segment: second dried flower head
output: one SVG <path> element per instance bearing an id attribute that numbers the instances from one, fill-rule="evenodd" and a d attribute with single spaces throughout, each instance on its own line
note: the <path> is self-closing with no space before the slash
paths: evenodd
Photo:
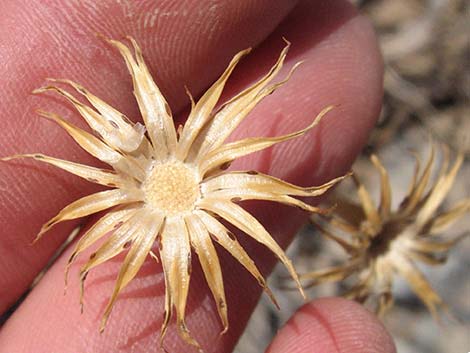
<path id="1" fill-rule="evenodd" d="M 380 317 L 393 305 L 392 287 L 395 276 L 403 277 L 418 297 L 422 300 L 434 317 L 438 317 L 438 309 L 445 308 L 445 304 L 417 267 L 415 262 L 437 265 L 444 263 L 448 252 L 462 237 L 450 238 L 442 235 L 448 226 L 470 211 L 470 198 L 464 199 L 448 211 L 439 212 L 439 208 L 452 186 L 463 161 L 463 156 L 459 154 L 453 164 L 449 167 L 449 151 L 444 149 L 442 165 L 435 181 L 431 183 L 435 153 L 433 145 L 430 156 L 421 174 L 419 159 L 407 194 L 396 210 L 392 209 L 391 202 L 393 192 L 388 173 L 377 156 L 372 155 L 371 160 L 380 176 L 381 185 L 380 204 L 377 208 L 371 196 L 363 184 L 354 176 L 359 203 L 343 199 L 338 200 L 338 207 L 335 213 L 326 219 L 326 228 L 317 216 L 312 218 L 314 224 L 318 226 L 325 237 L 334 241 L 341 246 L 348 256 L 347 260 L 342 264 L 334 267 L 316 271 L 300 276 L 310 286 L 328 282 L 345 282 L 346 290 L 344 296 L 372 306 Z"/>

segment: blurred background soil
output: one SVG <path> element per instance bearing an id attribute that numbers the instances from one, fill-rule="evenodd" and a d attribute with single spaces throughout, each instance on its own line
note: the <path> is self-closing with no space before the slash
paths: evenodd
<path id="1" fill-rule="evenodd" d="M 380 118 L 367 146 L 353 168 L 370 191 L 378 198 L 379 179 L 367 156 L 372 152 L 377 153 L 389 171 L 393 190 L 393 203 L 395 208 L 403 197 L 413 174 L 414 160 L 408 150 L 414 150 L 424 161 L 429 156 L 430 141 L 446 144 L 451 148 L 454 157 L 457 151 L 464 152 L 466 160 L 458 175 L 455 184 L 441 208 L 447 209 L 461 199 L 470 196 L 470 5 L 466 0 L 365 0 L 354 1 L 362 13 L 370 18 L 377 32 L 384 57 L 386 68 L 384 84 L 385 90 L 383 106 Z M 448 304 L 458 320 L 444 320 L 440 324 L 435 322 L 424 306 L 411 291 L 404 281 L 399 280 L 394 284 L 395 306 L 385 318 L 384 323 L 394 337 L 399 353 L 462 353 L 470 351 L 470 241 L 468 236 L 452 251 L 446 264 L 442 266 L 419 266 L 432 285 Z M 297 292 L 280 289 L 286 273 L 279 265 L 269 279 L 283 309 L 279 313 L 264 296 L 252 317 L 246 332 L 239 342 L 235 353 L 252 353 L 263 352 L 275 333 L 302 303 Z M 305 226 L 288 251 L 300 274 L 327 267 L 346 258 L 339 247 L 327 241 L 311 226 Z M 324 285 L 308 290 L 310 298 L 339 294 L 338 285 Z M 448 230 L 448 235 L 459 234 L 470 229 L 470 217 L 465 216 Z M 352 187 L 346 181 L 337 192 Z"/>

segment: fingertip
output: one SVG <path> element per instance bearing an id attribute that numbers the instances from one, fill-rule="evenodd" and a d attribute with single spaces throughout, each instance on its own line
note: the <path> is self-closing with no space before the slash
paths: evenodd
<path id="1" fill-rule="evenodd" d="M 300 308 L 278 333 L 265 353 L 280 353 L 284 352 L 297 353 L 322 353 L 337 352 L 360 353 L 395 353 L 396 349 L 391 337 L 385 328 L 373 314 L 355 302 L 340 298 L 326 298 L 313 301 Z"/>

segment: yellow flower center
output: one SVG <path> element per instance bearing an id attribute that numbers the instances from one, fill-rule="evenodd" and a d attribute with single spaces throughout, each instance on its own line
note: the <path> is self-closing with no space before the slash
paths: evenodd
<path id="1" fill-rule="evenodd" d="M 181 162 L 173 160 L 162 163 L 155 163 L 149 172 L 147 177 L 142 186 L 145 196 L 145 202 L 151 206 L 162 211 L 168 215 L 172 215 L 183 212 L 193 210 L 196 201 L 200 194 L 199 187 L 199 178 L 196 170 Z"/>

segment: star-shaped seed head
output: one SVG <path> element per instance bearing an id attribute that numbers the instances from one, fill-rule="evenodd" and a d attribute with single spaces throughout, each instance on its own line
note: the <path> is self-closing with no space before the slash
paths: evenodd
<path id="1" fill-rule="evenodd" d="M 412 181 L 406 196 L 397 209 L 392 210 L 391 201 L 393 191 L 390 184 L 388 173 L 377 156 L 371 155 L 371 161 L 380 175 L 381 187 L 380 203 L 377 208 L 371 196 L 358 177 L 353 176 L 359 201 L 358 203 L 343 199 L 338 199 L 336 211 L 322 220 L 313 215 L 312 222 L 319 227 L 323 235 L 339 244 L 349 257 L 343 264 L 334 267 L 316 271 L 302 275 L 301 279 L 307 281 L 307 286 L 312 286 L 327 282 L 344 282 L 348 289 L 343 296 L 371 305 L 381 317 L 393 304 L 392 286 L 395 276 L 402 276 L 427 307 L 434 317 L 438 318 L 438 309 L 446 309 L 445 304 L 416 266 L 415 261 L 438 266 L 445 261 L 451 248 L 467 234 L 451 238 L 445 236 L 444 232 L 452 223 L 470 211 L 470 198 L 463 199 L 449 210 L 440 212 L 439 208 L 453 185 L 456 175 L 463 162 L 463 155 L 457 155 L 453 164 L 449 167 L 449 151 L 444 148 L 443 163 L 435 180 L 431 183 L 433 166 L 435 158 L 434 145 L 431 154 L 421 174 L 418 158 Z"/>
<path id="2" fill-rule="evenodd" d="M 161 262 L 165 280 L 165 312 L 161 332 L 162 343 L 171 317 L 175 314 L 177 331 L 186 342 L 201 349 L 198 342 L 193 338 L 185 322 L 186 305 L 191 275 L 191 258 L 193 250 L 197 255 L 220 316 L 224 333 L 228 328 L 228 314 L 221 268 L 214 242 L 220 245 L 246 268 L 275 303 L 275 299 L 255 263 L 223 223 L 229 223 L 273 252 L 286 267 L 303 295 L 296 271 L 280 247 L 259 221 L 240 206 L 238 202 L 252 199 L 272 201 L 294 206 L 309 212 L 326 212 L 295 198 L 320 196 L 344 177 L 339 177 L 323 185 L 315 187 L 299 187 L 268 175 L 252 171 L 225 171 L 233 160 L 305 134 L 321 122 L 322 117 L 333 108 L 324 108 L 306 129 L 277 137 L 246 138 L 233 142 L 226 142 L 227 138 L 261 100 L 283 85 L 298 65 L 293 68 L 283 81 L 272 83 L 282 68 L 290 44 L 282 51 L 277 61 L 267 74 L 218 108 L 216 107 L 226 82 L 237 64 L 250 50 L 244 50 L 235 55 L 227 68 L 197 102 L 191 98 L 192 106 L 187 121 L 177 133 L 168 104 L 153 80 L 139 47 L 133 38 L 128 38 L 132 47 L 114 39 L 107 41 L 121 53 L 132 77 L 134 92 L 144 124 L 135 123 L 82 86 L 69 80 L 50 80 L 51 84 L 36 90 L 36 94 L 54 92 L 68 101 L 88 123 L 92 132 L 83 131 L 54 113 L 39 111 L 40 115 L 57 123 L 88 153 L 109 165 L 111 169 L 101 169 L 35 153 L 12 156 L 4 159 L 30 158 L 50 164 L 109 189 L 84 197 L 68 205 L 43 226 L 36 240 L 57 223 L 90 215 L 105 210 L 109 211 L 82 235 L 69 259 L 66 274 L 75 259 L 101 239 L 106 238 L 80 270 L 82 294 L 84 282 L 90 270 L 121 253 L 126 253 L 101 324 L 103 329 L 119 294 L 137 274 L 148 255 Z M 83 101 L 64 88 L 73 90 Z"/>

